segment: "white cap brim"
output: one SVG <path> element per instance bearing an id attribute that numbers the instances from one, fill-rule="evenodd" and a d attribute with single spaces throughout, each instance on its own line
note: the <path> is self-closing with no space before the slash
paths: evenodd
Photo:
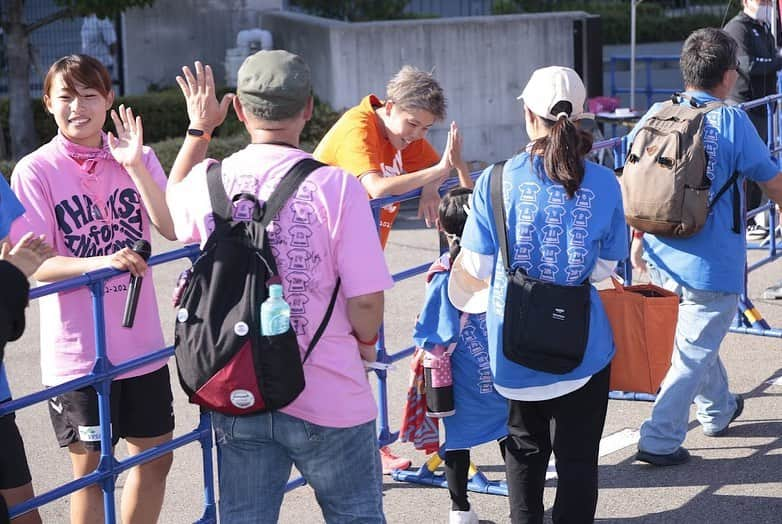
<path id="1" fill-rule="evenodd" d="M 467 272 L 462 264 L 464 252 L 461 252 L 457 257 L 452 266 L 448 287 L 448 296 L 450 301 L 458 310 L 472 314 L 477 314 L 486 312 L 488 307 L 490 280 L 490 276 L 482 280 L 474 277 Z"/>

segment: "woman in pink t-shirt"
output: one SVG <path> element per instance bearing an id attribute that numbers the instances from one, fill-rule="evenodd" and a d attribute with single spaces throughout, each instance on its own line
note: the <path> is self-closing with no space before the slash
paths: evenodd
<path id="1" fill-rule="evenodd" d="M 164 197 L 166 178 L 154 153 L 144 145 L 141 119 L 123 105 L 110 112 L 117 134 L 101 131 L 114 100 L 110 75 L 98 60 L 85 55 L 69 55 L 53 63 L 44 80 L 43 103 L 58 125 L 58 134 L 52 140 L 18 162 L 10 184 L 27 211 L 12 227 L 12 239 L 28 231 L 45 235 L 53 244 L 56 256 L 46 261 L 34 275 L 40 282 L 55 282 L 109 266 L 144 278 L 133 328 L 120 328 L 129 279 L 123 274 L 104 282 L 104 303 L 107 351 L 110 362 L 116 365 L 164 347 L 152 279 L 144 259 L 129 248 L 139 240 L 150 241 L 150 226 L 154 226 L 165 238 L 174 239 L 173 225 Z M 164 359 L 115 377 L 111 390 L 112 443 L 125 437 L 130 456 L 170 440 L 174 424 L 168 368 Z M 95 345 L 90 293 L 86 288 L 50 295 L 41 299 L 41 363 L 44 386 L 54 386 L 90 373 L 95 361 Z M 100 432 L 96 392 L 91 386 L 51 398 L 48 409 L 60 447 L 68 447 L 75 477 L 82 477 L 97 468 L 100 455 Z M 160 513 L 171 455 L 132 468 L 123 488 L 122 521 L 155 522 Z M 73 493 L 71 500 L 71 522 L 103 522 L 102 492 L 97 484 Z"/>

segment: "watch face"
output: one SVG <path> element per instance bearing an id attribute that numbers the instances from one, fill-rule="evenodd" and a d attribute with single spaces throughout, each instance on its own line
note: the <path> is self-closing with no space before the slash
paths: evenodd
<path id="1" fill-rule="evenodd" d="M 190 135 L 194 136 L 199 137 L 204 135 L 204 131 L 196 129 L 188 129 L 187 132 Z"/>

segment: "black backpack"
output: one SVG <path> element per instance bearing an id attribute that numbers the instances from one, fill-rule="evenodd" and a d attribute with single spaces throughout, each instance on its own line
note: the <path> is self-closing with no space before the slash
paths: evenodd
<path id="1" fill-rule="evenodd" d="M 260 305 L 267 298 L 269 285 L 281 282 L 270 246 L 266 240 L 265 229 L 309 174 L 324 164 L 309 158 L 300 161 L 284 176 L 275 190 L 263 205 L 252 194 L 242 193 L 229 200 L 222 182 L 220 163 L 213 164 L 206 174 L 215 225 L 199 257 L 193 264 L 192 273 L 180 300 L 175 329 L 175 353 L 180 383 L 190 402 L 224 414 L 243 415 L 279 409 L 294 401 L 305 387 L 303 366 L 323 332 L 330 318 L 340 285 L 338 280 L 325 315 L 302 359 L 296 335 L 292 328 L 282 335 L 264 336 L 260 334 Z"/>

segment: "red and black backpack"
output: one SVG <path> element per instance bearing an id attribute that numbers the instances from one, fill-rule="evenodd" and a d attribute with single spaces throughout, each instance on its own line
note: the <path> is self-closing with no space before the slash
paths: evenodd
<path id="1" fill-rule="evenodd" d="M 178 305 L 175 333 L 175 353 L 180 383 L 190 402 L 224 414 L 243 415 L 279 409 L 294 401 L 305 387 L 303 366 L 328 324 L 340 286 L 338 279 L 325 315 L 302 359 L 295 331 L 290 329 L 282 335 L 264 336 L 260 334 L 260 305 L 267 298 L 269 285 L 281 282 L 271 247 L 266 240 L 266 228 L 310 173 L 324 164 L 307 157 L 293 166 L 265 203 L 258 202 L 254 194 L 242 193 L 229 200 L 223 185 L 220 164 L 212 164 L 207 173 L 207 182 L 214 218 L 214 228 L 199 257 L 192 266 L 192 273 Z"/>

